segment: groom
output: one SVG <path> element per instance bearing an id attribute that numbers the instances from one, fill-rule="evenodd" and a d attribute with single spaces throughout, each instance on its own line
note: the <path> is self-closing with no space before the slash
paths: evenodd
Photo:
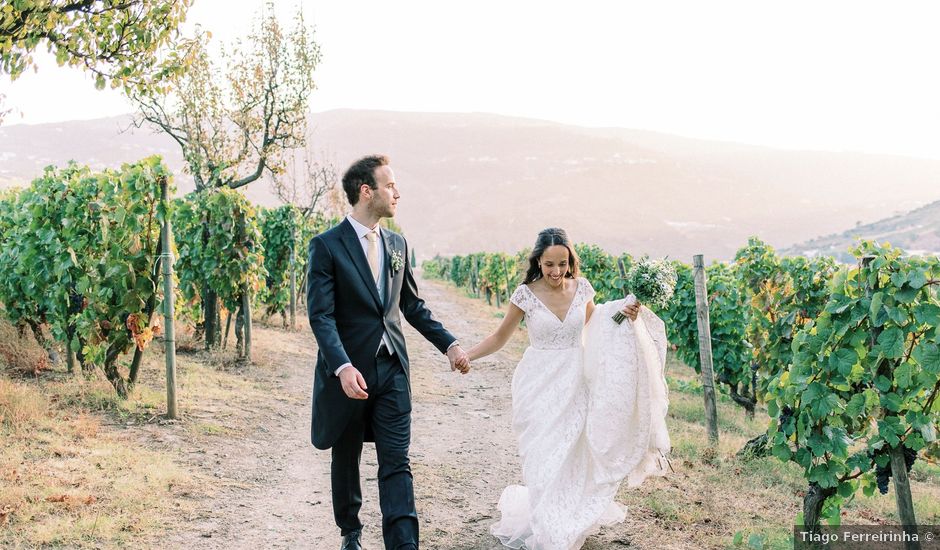
<path id="1" fill-rule="evenodd" d="M 362 524 L 357 516 L 362 503 L 359 466 L 363 441 L 374 441 L 378 460 L 378 479 L 383 538 L 387 550 L 418 550 L 418 526 L 408 454 L 412 411 L 408 356 L 399 313 L 450 360 L 451 368 L 466 374 L 471 364 L 456 340 L 430 313 L 419 295 L 409 263 L 409 251 L 404 237 L 379 226 L 380 219 L 393 217 L 400 197 L 387 156 L 367 156 L 353 163 L 342 178 L 343 188 L 353 211 L 338 225 L 310 240 L 307 282 L 307 305 L 309 320 L 319 348 L 314 377 L 313 399 L 312 442 L 317 449 L 332 449 L 331 479 L 334 516 L 342 536 L 342 550 L 360 550 Z"/>

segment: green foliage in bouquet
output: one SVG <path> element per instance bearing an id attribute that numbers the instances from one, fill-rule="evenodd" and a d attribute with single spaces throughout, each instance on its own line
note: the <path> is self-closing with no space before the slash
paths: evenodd
<path id="1" fill-rule="evenodd" d="M 652 261 L 647 258 L 643 258 L 633 264 L 627 272 L 625 283 L 627 289 L 643 304 L 650 308 L 659 310 L 667 307 L 674 293 L 677 282 L 677 273 L 675 267 L 669 262 L 665 260 L 658 260 Z"/>
<path id="2" fill-rule="evenodd" d="M 645 257 L 631 264 L 622 285 L 642 304 L 656 310 L 661 310 L 666 308 L 673 296 L 677 282 L 677 272 L 673 265 L 665 260 L 652 261 Z M 622 323 L 625 318 L 624 314 L 618 311 L 613 317 L 614 322 Z"/>

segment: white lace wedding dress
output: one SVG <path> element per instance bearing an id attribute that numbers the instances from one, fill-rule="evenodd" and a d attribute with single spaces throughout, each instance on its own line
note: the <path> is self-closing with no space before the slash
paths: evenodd
<path id="1" fill-rule="evenodd" d="M 599 527 L 624 520 L 626 510 L 613 500 L 620 484 L 625 478 L 630 486 L 638 486 L 648 475 L 664 475 L 668 465 L 664 457 L 671 447 L 665 423 L 668 400 L 664 372 L 666 342 L 663 321 L 644 307 L 636 321 L 617 324 L 610 319 L 623 305 L 623 300 L 597 305 L 590 321 L 585 327 L 586 304 L 596 294 L 587 279 L 578 278 L 575 296 L 565 318 L 560 320 L 524 284 L 516 289 L 510 301 L 524 311 L 530 343 L 514 373 L 512 384 L 513 431 L 517 435 L 525 485 L 505 487 L 498 504 L 502 517 L 490 530 L 506 547 L 533 550 L 577 550 Z"/>

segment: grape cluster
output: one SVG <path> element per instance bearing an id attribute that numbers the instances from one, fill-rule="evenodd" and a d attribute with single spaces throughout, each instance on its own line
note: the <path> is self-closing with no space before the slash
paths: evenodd
<path id="1" fill-rule="evenodd" d="M 876 475 L 878 488 L 881 494 L 888 494 L 888 489 L 889 481 L 892 474 L 890 461 L 884 465 L 886 466 L 876 466 Z M 916 451 L 903 447 L 906 470 L 909 474 L 916 459 L 917 455 Z"/>
<path id="2" fill-rule="evenodd" d="M 784 431 L 784 427 L 787 422 L 794 414 L 794 411 L 788 404 L 781 409 L 778 419 L 779 425 L 778 429 L 782 432 Z"/>
<path id="3" fill-rule="evenodd" d="M 85 301 L 84 296 L 77 292 L 74 282 L 69 287 L 68 292 L 69 292 L 67 313 L 70 317 L 81 313 L 85 306 L 84 301 Z"/>

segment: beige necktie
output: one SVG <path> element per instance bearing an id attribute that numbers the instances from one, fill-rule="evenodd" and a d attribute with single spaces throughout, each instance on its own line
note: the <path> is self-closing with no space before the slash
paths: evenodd
<path id="1" fill-rule="evenodd" d="M 378 282 L 379 276 L 378 258 L 377 239 L 377 232 L 373 230 L 366 234 L 366 237 L 368 241 L 367 254 L 367 259 L 373 274 L 374 281 Z"/>

